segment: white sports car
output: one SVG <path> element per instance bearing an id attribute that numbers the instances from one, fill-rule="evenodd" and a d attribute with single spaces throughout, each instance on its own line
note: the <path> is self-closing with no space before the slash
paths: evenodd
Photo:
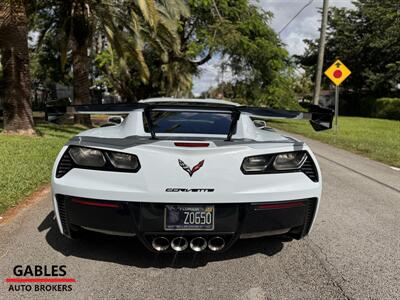
<path id="1" fill-rule="evenodd" d="M 52 177 L 52 189 L 55 213 L 60 231 L 64 235 L 72 238 L 82 229 L 117 235 L 135 236 L 150 250 L 159 252 L 176 251 L 222 251 L 228 249 L 239 239 L 275 235 L 288 235 L 298 240 L 310 232 L 318 209 L 321 193 L 321 174 L 315 156 L 306 144 L 296 139 L 280 134 L 269 128 L 259 119 L 280 118 L 307 118 L 316 130 L 331 129 L 333 114 L 331 110 L 311 105 L 311 113 L 307 113 L 240 106 L 236 103 L 218 100 L 199 100 L 162 98 L 145 100 L 135 104 L 74 106 L 68 109 L 71 113 L 90 114 L 114 114 L 127 115 L 120 124 L 87 130 L 72 138 L 61 150 L 55 162 Z"/>

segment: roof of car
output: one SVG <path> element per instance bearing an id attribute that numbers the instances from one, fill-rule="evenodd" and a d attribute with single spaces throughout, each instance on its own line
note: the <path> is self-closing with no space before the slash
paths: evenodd
<path id="1" fill-rule="evenodd" d="M 161 98 L 152 98 L 144 100 L 141 100 L 138 102 L 143 103 L 179 103 L 204 104 L 208 104 L 232 106 L 241 106 L 241 104 L 229 101 L 216 99 L 202 99 L 182 98 L 173 98 L 163 97 Z"/>

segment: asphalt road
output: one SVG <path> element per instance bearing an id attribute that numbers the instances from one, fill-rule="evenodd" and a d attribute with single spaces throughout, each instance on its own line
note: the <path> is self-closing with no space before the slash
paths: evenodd
<path id="1" fill-rule="evenodd" d="M 323 200 L 314 230 L 305 240 L 291 241 L 275 238 L 266 238 L 241 241 L 225 254 L 186 256 L 156 256 L 146 251 L 136 239 L 90 235 L 79 241 L 71 241 L 60 236 L 56 227 L 49 196 L 23 211 L 10 221 L 0 225 L 0 299 L 11 299 L 28 297 L 48 299 L 53 297 L 59 299 L 265 299 L 400 299 L 400 173 L 386 166 L 317 142 L 308 142 L 317 154 L 322 169 L 324 183 Z M 66 265 L 68 277 L 76 278 L 77 282 L 72 284 L 72 291 L 42 292 L 9 292 L 10 283 L 5 283 L 4 278 L 13 277 L 13 268 L 17 265 Z"/>

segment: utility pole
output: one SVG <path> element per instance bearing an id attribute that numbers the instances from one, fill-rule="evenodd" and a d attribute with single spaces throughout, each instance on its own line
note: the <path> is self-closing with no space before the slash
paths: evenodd
<path id="1" fill-rule="evenodd" d="M 315 81 L 315 85 L 313 101 L 314 104 L 318 104 L 320 95 L 321 83 L 322 72 L 324 56 L 325 47 L 327 22 L 328 16 L 329 0 L 324 0 L 323 5 L 322 20 L 321 25 L 320 36 L 319 49 L 318 56 L 317 69 Z"/>

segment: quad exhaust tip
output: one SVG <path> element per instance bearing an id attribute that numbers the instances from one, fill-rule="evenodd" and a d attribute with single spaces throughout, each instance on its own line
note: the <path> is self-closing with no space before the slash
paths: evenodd
<path id="1" fill-rule="evenodd" d="M 155 237 L 152 241 L 152 246 L 156 251 L 160 252 L 165 251 L 170 247 L 176 252 L 180 252 L 186 250 L 190 246 L 191 249 L 196 252 L 200 252 L 204 250 L 208 247 L 212 251 L 218 251 L 222 250 L 225 246 L 225 240 L 221 237 L 217 236 L 213 237 L 207 242 L 205 238 L 201 237 L 196 237 L 192 239 L 189 244 L 187 239 L 183 237 L 177 237 L 173 238 L 171 243 L 168 238 L 161 236 L 158 237 Z"/>
<path id="2" fill-rule="evenodd" d="M 203 251 L 207 246 L 207 241 L 202 237 L 196 237 L 192 239 L 190 243 L 190 247 L 193 251 L 198 252 Z"/>
<path id="3" fill-rule="evenodd" d="M 152 240 L 152 246 L 155 250 L 160 252 L 163 251 L 167 250 L 169 248 L 170 244 L 169 240 L 165 237 L 157 237 Z"/>
<path id="4" fill-rule="evenodd" d="M 172 240 L 171 244 L 171 248 L 176 251 L 179 252 L 186 250 L 189 244 L 186 238 L 182 237 L 176 237 Z"/>
<path id="5" fill-rule="evenodd" d="M 208 248 L 212 251 L 218 251 L 222 250 L 225 246 L 225 240 L 221 237 L 218 236 L 211 238 L 208 243 Z"/>

